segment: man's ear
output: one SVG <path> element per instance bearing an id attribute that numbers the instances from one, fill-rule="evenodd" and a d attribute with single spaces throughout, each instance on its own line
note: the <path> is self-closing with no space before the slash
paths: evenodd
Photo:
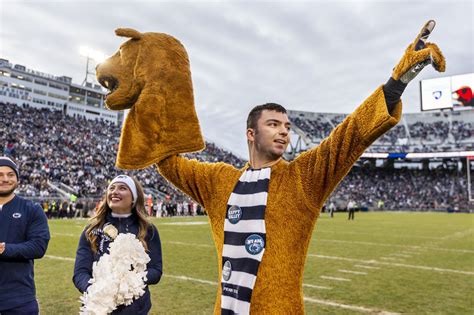
<path id="1" fill-rule="evenodd" d="M 254 141 L 255 133 L 254 129 L 252 128 L 247 128 L 246 134 L 247 138 L 248 141 L 252 141 L 252 142 Z"/>

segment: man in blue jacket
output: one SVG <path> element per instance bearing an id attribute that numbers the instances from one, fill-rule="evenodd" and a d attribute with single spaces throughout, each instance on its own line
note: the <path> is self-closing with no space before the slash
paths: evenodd
<path id="1" fill-rule="evenodd" d="M 47 219 L 40 205 L 15 195 L 14 191 L 18 186 L 19 174 L 17 165 L 8 157 L 0 157 L 0 315 L 31 314 L 39 314 L 39 308 L 36 297 L 34 278 L 34 259 L 44 257 L 50 237 Z"/>

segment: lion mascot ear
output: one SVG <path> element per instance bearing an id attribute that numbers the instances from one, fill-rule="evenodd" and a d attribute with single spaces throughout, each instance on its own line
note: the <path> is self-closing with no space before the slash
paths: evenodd
<path id="1" fill-rule="evenodd" d="M 109 109 L 116 110 L 129 109 L 122 129 L 117 157 L 116 166 L 125 169 L 141 169 L 158 162 L 171 155 L 182 153 L 200 151 L 205 147 L 195 110 L 192 82 L 188 57 L 185 48 L 178 40 L 166 34 L 158 33 L 141 33 L 135 30 L 126 28 L 120 28 L 115 31 L 116 35 L 131 38 L 120 46 L 120 50 L 97 67 L 97 78 L 100 84 L 110 90 L 106 100 L 106 105 Z"/>
<path id="2" fill-rule="evenodd" d="M 142 33 L 139 32 L 133 29 L 127 28 L 119 28 L 115 30 L 115 34 L 118 36 L 130 38 L 134 39 L 138 39 L 142 38 Z"/>

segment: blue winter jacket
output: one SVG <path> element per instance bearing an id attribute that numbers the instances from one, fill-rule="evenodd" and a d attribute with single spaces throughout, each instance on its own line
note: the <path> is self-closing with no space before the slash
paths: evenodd
<path id="1" fill-rule="evenodd" d="M 5 250 L 0 256 L 0 312 L 14 308 L 35 300 L 36 296 L 34 277 L 34 260 L 44 256 L 49 242 L 50 236 L 47 219 L 41 206 L 16 195 L 12 200 L 5 204 L 0 211 L 0 243 L 5 243 Z"/>
<path id="2" fill-rule="evenodd" d="M 76 255 L 74 270 L 73 281 L 77 289 L 82 293 L 86 291 L 89 286 L 89 281 L 92 276 L 92 268 L 93 262 L 98 261 L 103 254 L 108 252 L 108 247 L 111 240 L 108 236 L 104 235 L 102 229 L 98 229 L 94 232 L 98 235 L 97 242 L 98 252 L 94 254 L 88 241 L 85 234 L 86 228 L 81 235 Z M 160 237 L 158 231 L 154 225 L 151 225 L 146 238 L 148 249 L 147 253 L 151 259 L 147 266 L 147 285 L 156 284 L 159 282 L 162 274 L 162 258 Z M 122 315 L 129 314 L 138 315 L 147 314 L 151 308 L 151 299 L 148 285 L 145 290 L 145 294 L 128 306 L 120 306 L 111 314 L 118 314 Z M 138 217 L 134 214 L 127 218 L 115 218 L 108 214 L 106 218 L 106 223 L 111 223 L 118 229 L 119 233 L 132 233 L 137 235 L 139 230 Z"/>

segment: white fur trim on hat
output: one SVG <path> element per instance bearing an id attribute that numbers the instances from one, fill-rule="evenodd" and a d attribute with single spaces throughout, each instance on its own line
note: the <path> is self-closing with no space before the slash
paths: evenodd
<path id="1" fill-rule="evenodd" d="M 126 184 L 129 188 L 132 194 L 133 199 L 133 203 L 132 206 L 135 206 L 138 196 L 137 189 L 135 183 L 132 178 L 126 175 L 119 175 L 113 179 L 112 180 L 109 185 L 109 189 L 111 185 L 117 182 L 120 182 Z"/>

